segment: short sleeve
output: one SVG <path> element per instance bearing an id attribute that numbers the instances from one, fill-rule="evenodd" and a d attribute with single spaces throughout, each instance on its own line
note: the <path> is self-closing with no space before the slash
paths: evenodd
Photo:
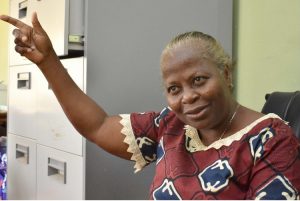
<path id="1" fill-rule="evenodd" d="M 300 181 L 300 168 L 299 141 L 295 136 L 291 128 L 280 120 L 277 119 L 273 121 L 272 125 L 261 130 L 258 135 L 253 136 L 249 139 L 249 143 L 253 160 L 253 167 L 250 180 L 251 180 L 248 193 L 248 199 L 279 200 L 285 199 L 290 200 L 299 199 Z"/>
<path id="2" fill-rule="evenodd" d="M 136 162 L 134 167 L 136 172 L 140 171 L 144 167 L 150 163 L 156 160 L 156 152 L 158 143 L 161 133 L 160 120 L 166 116 L 170 110 L 166 108 L 159 113 L 155 112 L 136 113 L 128 114 L 124 114 L 120 115 L 122 119 L 121 119 L 120 123 L 122 124 L 123 128 L 120 132 L 125 135 L 124 142 L 128 144 L 129 146 L 127 151 L 132 153 L 131 161 L 132 160 Z"/>

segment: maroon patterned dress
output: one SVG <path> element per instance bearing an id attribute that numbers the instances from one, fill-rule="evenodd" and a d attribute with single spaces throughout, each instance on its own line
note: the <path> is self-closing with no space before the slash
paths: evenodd
<path id="1" fill-rule="evenodd" d="M 275 114 L 267 114 L 236 133 L 226 138 L 219 140 L 208 146 L 203 145 L 196 129 L 181 122 L 169 108 L 165 108 L 161 113 L 150 112 L 144 113 L 136 113 L 121 115 L 122 133 L 127 136 L 124 141 L 129 144 L 128 152 L 133 153 L 132 160 L 136 161 L 135 166 L 137 172 L 151 162 L 156 162 L 156 172 L 150 190 L 150 199 L 166 200 L 171 199 L 207 199 L 228 199 L 232 200 L 243 199 L 299 199 L 300 183 L 300 165 L 299 142 L 288 125 Z"/>

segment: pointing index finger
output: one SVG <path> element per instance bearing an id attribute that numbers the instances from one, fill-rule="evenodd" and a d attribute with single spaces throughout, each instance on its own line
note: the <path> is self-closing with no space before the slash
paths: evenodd
<path id="1" fill-rule="evenodd" d="M 0 15 L 0 19 L 18 28 L 22 28 L 23 27 L 27 25 L 21 21 L 9 16 L 5 15 Z"/>

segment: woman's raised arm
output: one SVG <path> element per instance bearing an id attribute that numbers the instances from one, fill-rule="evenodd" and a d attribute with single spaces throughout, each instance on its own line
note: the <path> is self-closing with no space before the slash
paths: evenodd
<path id="1" fill-rule="evenodd" d="M 6 15 L 1 15 L 0 19 L 16 27 L 13 31 L 15 38 L 15 50 L 20 54 L 28 59 L 37 65 L 51 85 L 52 89 L 63 109 L 67 117 L 80 134 L 112 154 L 119 156 L 126 159 L 130 159 L 131 154 L 127 152 L 128 145 L 123 142 L 125 136 L 121 134 L 122 125 L 119 122 L 121 117 L 117 116 L 108 116 L 105 111 L 83 92 L 80 89 L 71 78 L 61 63 L 52 46 L 50 39 L 38 20 L 36 12 L 32 14 L 32 26 L 27 25 L 21 21 Z"/>

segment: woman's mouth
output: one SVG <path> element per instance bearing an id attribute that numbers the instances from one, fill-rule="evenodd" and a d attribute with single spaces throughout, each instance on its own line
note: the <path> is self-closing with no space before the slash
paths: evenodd
<path id="1" fill-rule="evenodd" d="M 203 116 L 206 112 L 208 108 L 208 104 L 204 105 L 203 105 L 192 108 L 187 109 L 184 111 L 184 115 L 189 118 L 191 119 L 195 119 L 195 120 L 199 119 L 203 119 Z"/>

